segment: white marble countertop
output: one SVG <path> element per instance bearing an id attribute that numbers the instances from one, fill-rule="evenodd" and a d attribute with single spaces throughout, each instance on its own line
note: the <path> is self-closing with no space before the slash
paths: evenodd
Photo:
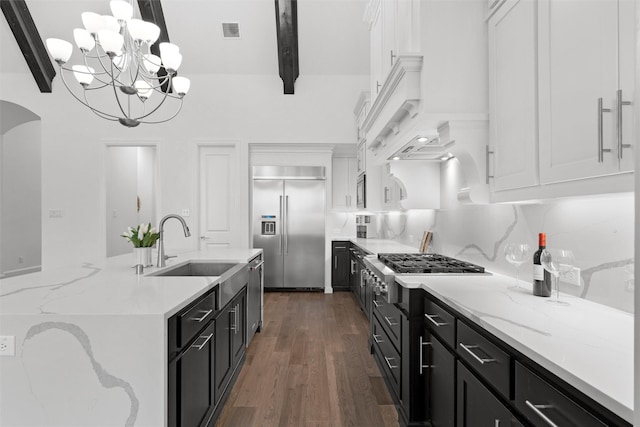
<path id="1" fill-rule="evenodd" d="M 416 243 L 415 247 L 392 240 L 386 239 L 369 239 L 349 237 L 341 237 L 336 236 L 332 237 L 332 241 L 349 241 L 370 252 L 373 254 L 384 253 L 419 253 L 418 247 L 419 243 Z"/>
<path id="2" fill-rule="evenodd" d="M 560 298 L 570 303 L 570 306 L 556 306 L 546 302 L 550 299 L 532 296 L 530 283 L 520 282 L 521 289 L 514 289 L 514 278 L 498 274 L 470 276 L 399 276 L 395 279 L 404 287 L 424 289 L 509 345 L 629 422 L 633 424 L 633 378 L 634 354 L 633 315 L 577 297 L 560 294 Z"/>
<path id="3" fill-rule="evenodd" d="M 59 268 L 0 280 L 0 313 L 4 315 L 21 314 L 59 314 L 63 315 L 96 314 L 161 315 L 168 318 L 208 289 L 218 284 L 218 277 L 168 277 L 148 276 L 161 269 L 154 267 L 147 267 L 143 275 L 137 276 L 132 267 L 134 260 L 132 253 L 110 258 L 98 263 L 85 263 L 75 267 Z M 260 249 L 236 249 L 230 248 L 180 253 L 177 257 L 167 260 L 167 268 L 192 260 L 246 263 L 253 257 L 263 251 Z"/>

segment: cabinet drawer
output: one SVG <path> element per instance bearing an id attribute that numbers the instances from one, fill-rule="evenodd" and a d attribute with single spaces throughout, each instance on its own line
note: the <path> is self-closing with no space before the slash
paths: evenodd
<path id="1" fill-rule="evenodd" d="M 391 342 L 385 328 L 381 326 L 380 321 L 375 315 L 372 322 L 372 334 L 375 357 L 378 359 L 379 364 L 382 368 L 382 372 L 392 387 L 396 395 L 400 398 L 401 368 L 401 361 L 400 356 Z"/>
<path id="2" fill-rule="evenodd" d="M 430 330 L 452 348 L 455 348 L 455 325 L 456 325 L 454 316 L 445 310 L 428 298 L 425 297 L 424 302 L 424 315 L 425 323 Z"/>
<path id="3" fill-rule="evenodd" d="M 396 350 L 400 350 L 401 324 L 401 317 L 402 315 L 400 311 L 395 305 L 387 303 L 382 297 L 374 294 L 372 300 L 373 306 L 372 311 L 377 316 L 380 323 L 385 329 Z"/>
<path id="4" fill-rule="evenodd" d="M 578 404 L 541 378 L 516 361 L 515 376 L 515 400 L 516 406 L 534 425 L 547 427 L 551 425 L 584 427 L 597 426 L 601 427 L 606 425 L 597 419 Z"/>
<path id="5" fill-rule="evenodd" d="M 456 350 L 460 357 L 466 361 L 482 376 L 504 396 L 510 398 L 509 394 L 510 374 L 510 356 L 464 323 L 459 320 L 457 322 L 457 341 Z"/>
<path id="6" fill-rule="evenodd" d="M 196 334 L 211 320 L 213 319 L 215 314 L 216 289 L 200 299 L 184 313 L 178 315 L 178 325 L 179 329 L 178 340 L 178 346 L 182 346 L 191 341 Z"/>

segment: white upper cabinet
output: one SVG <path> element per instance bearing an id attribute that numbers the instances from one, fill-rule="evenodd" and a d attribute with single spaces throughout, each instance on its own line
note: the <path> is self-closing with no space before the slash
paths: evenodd
<path id="1" fill-rule="evenodd" d="M 343 158 L 332 158 L 332 205 L 333 209 L 342 210 L 355 210 L 357 206 L 356 197 L 356 158 L 349 157 Z"/>
<path id="2" fill-rule="evenodd" d="M 536 3 L 531 0 L 508 0 L 488 21 L 489 49 L 490 119 L 490 144 L 489 169 L 492 173 L 491 187 L 494 191 L 532 186 L 537 184 L 537 151 L 538 147 L 537 132 L 537 73 L 536 52 L 537 48 Z"/>
<path id="3" fill-rule="evenodd" d="M 369 5 L 373 9 L 369 11 L 371 12 L 370 28 L 370 56 L 371 88 L 370 90 L 372 103 L 375 100 L 384 82 L 383 66 L 382 62 L 383 50 L 383 30 L 382 3 L 380 0 L 377 3 L 373 2 Z"/>
<path id="4" fill-rule="evenodd" d="M 587 1 L 539 0 L 539 33 L 540 177 L 543 184 L 554 183 L 617 173 L 633 169 L 633 106 L 626 103 L 634 96 L 634 81 L 635 2 L 631 0 L 591 0 Z"/>

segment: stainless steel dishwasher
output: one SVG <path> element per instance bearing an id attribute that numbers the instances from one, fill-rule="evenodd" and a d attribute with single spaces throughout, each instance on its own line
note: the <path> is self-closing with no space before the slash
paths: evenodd
<path id="1" fill-rule="evenodd" d="M 254 334 L 261 331 L 262 327 L 263 300 L 264 282 L 264 262 L 261 254 L 254 258 L 248 263 L 249 279 L 247 293 L 247 347 L 249 344 Z"/>

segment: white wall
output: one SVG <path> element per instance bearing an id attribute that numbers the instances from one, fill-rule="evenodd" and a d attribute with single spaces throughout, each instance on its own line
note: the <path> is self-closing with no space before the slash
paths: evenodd
<path id="1" fill-rule="evenodd" d="M 41 263 L 41 163 L 40 122 L 32 121 L 14 127 L 0 136 L 1 165 L 0 167 L 1 179 L 0 227 L 2 234 L 0 241 L 0 275 L 12 275 L 39 270 Z"/>
<path id="2" fill-rule="evenodd" d="M 43 268 L 98 259 L 105 255 L 105 238 L 87 239 L 77 233 L 77 229 L 93 230 L 104 229 L 104 161 L 101 157 L 106 143 L 129 143 L 135 145 L 137 141 L 157 141 L 158 149 L 160 207 L 157 216 L 179 212 L 183 208 L 190 208 L 192 215 L 187 221 L 192 230 L 198 222 L 198 197 L 197 156 L 198 144 L 208 141 L 224 139 L 238 141 L 245 151 L 250 143 L 349 143 L 354 142 L 353 105 L 361 90 L 368 85 L 368 76 L 299 76 L 295 95 L 282 95 L 282 82 L 278 75 L 192 75 L 192 87 L 178 118 L 161 125 L 142 125 L 132 129 L 99 119 L 71 98 L 56 77 L 52 94 L 40 94 L 30 75 L 2 74 L 0 78 L 0 98 L 23 105 L 42 117 L 42 142 L 44 162 L 42 169 L 43 192 L 42 201 L 44 210 L 61 209 L 65 216 L 57 219 L 43 218 Z M 176 238 L 169 244 L 179 249 L 198 248 L 197 239 Z"/>

